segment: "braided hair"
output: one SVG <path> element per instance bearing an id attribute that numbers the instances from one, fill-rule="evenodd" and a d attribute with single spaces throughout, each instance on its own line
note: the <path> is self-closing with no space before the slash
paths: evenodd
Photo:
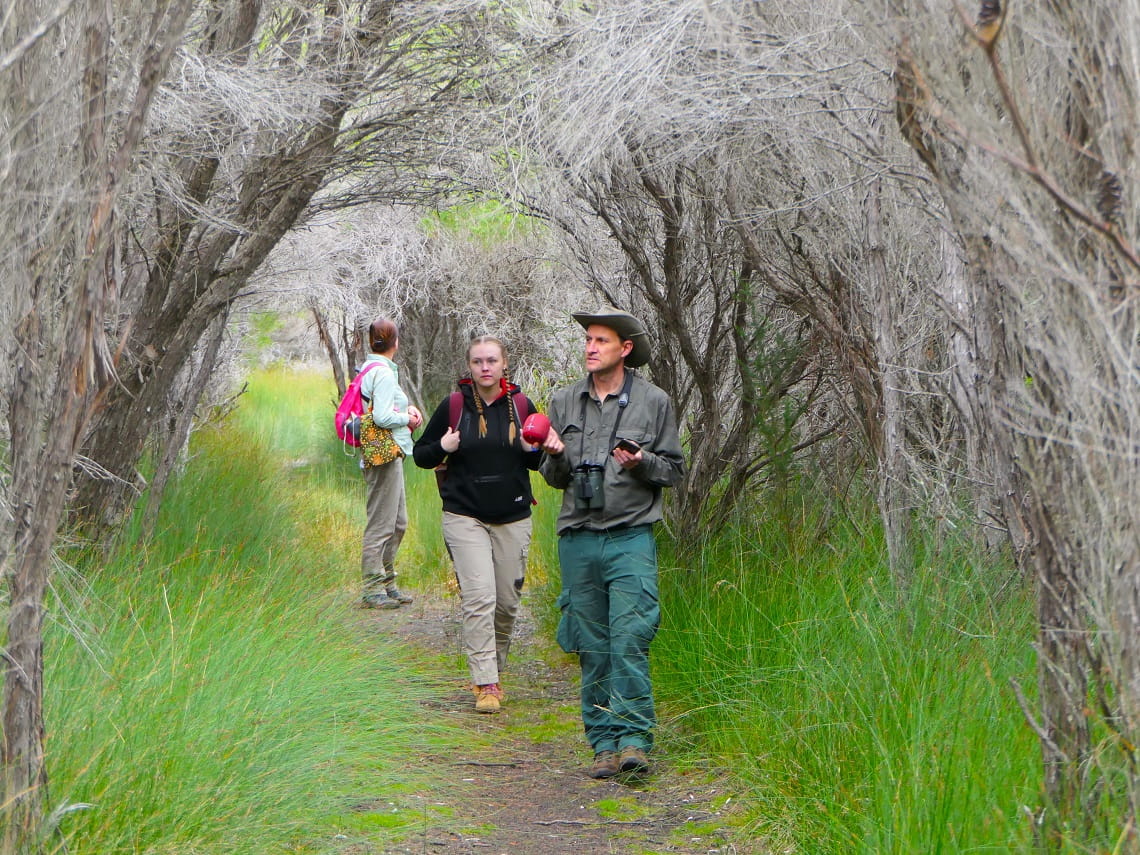
<path id="1" fill-rule="evenodd" d="M 508 400 L 509 427 L 508 436 L 509 444 L 513 445 L 518 435 L 518 416 L 510 390 L 510 379 L 506 368 L 507 356 L 507 350 L 505 344 L 497 337 L 490 335 L 482 335 L 471 338 L 467 352 L 467 361 L 471 359 L 471 352 L 474 347 L 481 344 L 495 344 L 500 350 L 501 356 L 504 362 L 504 372 L 500 384 L 501 393 L 507 396 Z M 485 415 L 483 398 L 473 386 L 473 397 L 478 415 L 479 435 L 483 439 L 487 433 L 487 425 Z"/>

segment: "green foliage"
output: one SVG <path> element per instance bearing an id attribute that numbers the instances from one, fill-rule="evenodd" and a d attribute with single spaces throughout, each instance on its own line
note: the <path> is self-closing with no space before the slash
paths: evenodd
<path id="1" fill-rule="evenodd" d="M 600 799 L 591 805 L 601 818 L 623 822 L 634 822 L 645 818 L 651 811 L 631 796 Z"/>
<path id="2" fill-rule="evenodd" d="M 272 333 L 282 326 L 282 321 L 276 312 L 259 312 L 250 315 L 250 329 L 254 350 L 259 351 L 272 344 Z"/>
<path id="3" fill-rule="evenodd" d="M 756 436 L 768 461 L 764 469 L 770 481 L 781 486 L 779 493 L 783 495 L 795 492 L 783 488 L 792 474 L 794 445 L 796 440 L 796 428 L 810 404 L 810 396 L 794 396 L 788 391 L 795 386 L 803 370 L 802 360 L 805 347 L 803 342 L 793 340 L 775 324 L 765 321 L 757 325 L 751 336 L 758 353 L 748 368 L 757 393 L 753 401 L 756 413 Z"/>
<path id="4" fill-rule="evenodd" d="M 466 235 L 469 239 L 486 247 L 493 247 L 528 233 L 541 226 L 536 219 L 515 212 L 495 199 L 478 199 L 468 203 L 437 211 L 422 224 L 429 235 L 441 230 Z"/>
<path id="5" fill-rule="evenodd" d="M 1034 669 L 1031 591 L 998 592 L 1009 582 L 1009 567 L 981 565 L 948 553 L 928 556 L 905 594 L 892 590 L 870 509 L 844 516 L 821 512 L 823 500 L 801 499 L 794 519 L 764 508 L 714 539 L 689 568 L 663 562 L 663 627 L 654 648 L 655 684 L 664 715 L 663 740 L 670 749 L 725 765 L 745 788 L 756 833 L 802 852 L 931 853 L 1029 850 L 1032 831 L 1022 806 L 1037 804 L 1039 786 L 1038 747 L 1010 688 L 1010 679 L 1032 684 Z"/>
<path id="6" fill-rule="evenodd" d="M 558 656 L 560 652 L 553 640 L 560 614 L 557 608 L 557 599 L 561 584 L 558 554 L 558 539 L 556 535 L 557 520 L 563 496 L 563 491 L 549 487 L 537 472 L 532 478 L 532 486 L 537 504 L 532 508 L 533 536 L 528 559 L 527 586 L 530 608 L 543 637 L 549 645 L 551 655 Z"/>
<path id="7" fill-rule="evenodd" d="M 558 744 L 568 738 L 576 740 L 581 732 L 580 704 L 574 703 L 550 708 L 539 712 L 534 716 L 522 723 L 521 727 L 525 728 L 524 736 L 533 744 Z M 510 733 L 518 728 L 509 722 L 503 727 L 504 733 Z"/>

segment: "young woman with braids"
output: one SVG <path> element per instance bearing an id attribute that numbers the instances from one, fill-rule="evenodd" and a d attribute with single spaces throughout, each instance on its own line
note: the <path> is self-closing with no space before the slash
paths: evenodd
<path id="1" fill-rule="evenodd" d="M 439 404 L 413 449 L 416 465 L 431 470 L 447 460 L 446 478 L 440 486 L 443 509 L 443 532 L 460 588 L 464 644 L 478 712 L 497 713 L 503 698 L 500 673 L 505 667 L 523 586 L 531 532 L 532 493 L 529 473 L 540 465 L 541 447 L 526 445 L 521 436 L 520 416 L 514 396 L 520 390 L 507 379 L 507 353 L 502 341 L 489 335 L 473 338 L 466 353 L 469 376 L 458 383 L 462 401 L 457 424 L 452 426 L 450 395 Z M 536 410 L 527 398 L 528 413 Z"/>

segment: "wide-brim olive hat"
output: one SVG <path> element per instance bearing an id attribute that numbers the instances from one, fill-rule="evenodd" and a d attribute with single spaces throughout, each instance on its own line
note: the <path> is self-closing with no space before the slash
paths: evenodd
<path id="1" fill-rule="evenodd" d="M 594 312 L 575 312 L 571 315 L 584 329 L 594 324 L 605 326 L 614 330 L 623 341 L 633 341 L 633 348 L 625 358 L 625 365 L 635 368 L 645 365 L 650 359 L 652 347 L 647 330 L 640 320 L 630 313 L 609 306 L 605 306 Z"/>

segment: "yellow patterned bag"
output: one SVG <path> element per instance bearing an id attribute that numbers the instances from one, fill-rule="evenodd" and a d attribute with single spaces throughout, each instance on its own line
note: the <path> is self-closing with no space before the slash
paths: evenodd
<path id="1" fill-rule="evenodd" d="M 361 417 L 360 430 L 360 446 L 365 467 L 373 467 L 385 465 L 405 455 L 396 442 L 390 429 L 376 426 L 370 412 Z"/>

